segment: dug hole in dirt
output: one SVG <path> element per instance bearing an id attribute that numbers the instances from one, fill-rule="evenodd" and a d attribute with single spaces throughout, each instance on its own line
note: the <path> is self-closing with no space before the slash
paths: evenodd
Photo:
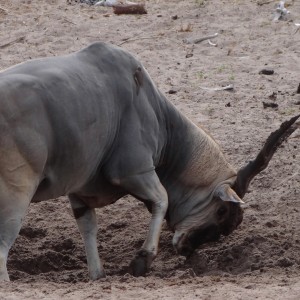
<path id="1" fill-rule="evenodd" d="M 76 1 L 54 0 L 41 1 L 35 0 L 0 0 L 0 70 L 33 58 L 61 55 L 76 51 L 97 40 L 109 42 L 128 50 L 140 59 L 162 92 L 186 115 L 197 124 L 208 129 L 221 146 L 230 162 L 239 168 L 256 155 L 268 135 L 284 121 L 299 113 L 300 94 L 296 94 L 300 79 L 300 33 L 295 25 L 300 22 L 300 3 L 296 1 L 285 1 L 290 12 L 286 20 L 272 21 L 276 1 L 233 0 L 225 1 L 210 0 L 199 1 L 193 0 L 145 1 L 148 15 L 115 15 L 111 8 L 90 6 Z M 204 245 L 189 259 L 176 255 L 171 243 L 172 235 L 165 226 L 161 236 L 159 253 L 147 277 L 135 278 L 127 274 L 128 265 L 145 239 L 150 216 L 143 204 L 128 196 L 111 205 L 97 211 L 99 228 L 98 247 L 108 278 L 89 283 L 84 247 L 68 202 L 65 197 L 31 205 L 19 235 L 9 254 L 8 267 L 12 282 L 0 284 L 0 299 L 173 299 L 283 299 L 300 299 L 300 133 L 299 128 L 278 150 L 267 169 L 254 180 L 245 198 L 244 220 L 238 229 L 218 242 Z M 214 34 L 219 33 L 209 44 L 207 40 L 197 44 L 189 44 L 184 41 Z M 213 91 L 209 89 L 233 84 L 234 90 Z M 263 69 L 271 69 L 275 72 L 270 75 L 258 74 Z M 277 106 L 264 106 L 262 102 L 275 102 Z"/>

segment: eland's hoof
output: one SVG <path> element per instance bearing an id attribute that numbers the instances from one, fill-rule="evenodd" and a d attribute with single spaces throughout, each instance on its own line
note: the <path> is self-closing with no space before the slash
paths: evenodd
<path id="1" fill-rule="evenodd" d="M 145 250 L 140 250 L 136 255 L 136 256 L 132 261 L 129 268 L 132 275 L 136 277 L 141 276 L 143 276 L 149 271 L 150 267 L 151 264 L 154 258 L 154 256 L 153 254 L 148 252 Z"/>

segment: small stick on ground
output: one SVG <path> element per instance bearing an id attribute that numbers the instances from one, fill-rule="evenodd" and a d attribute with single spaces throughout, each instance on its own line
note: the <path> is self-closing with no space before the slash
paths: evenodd
<path id="1" fill-rule="evenodd" d="M 183 42 L 189 44 L 194 44 L 201 43 L 203 41 L 212 39 L 217 37 L 218 35 L 218 33 L 215 33 L 215 34 L 207 36 L 206 36 L 199 38 L 194 39 L 192 38 L 184 39 Z"/>
<path id="2" fill-rule="evenodd" d="M 159 38 L 161 36 L 148 36 L 150 37 L 145 37 L 133 38 L 131 39 L 129 38 L 118 44 L 118 46 L 120 46 L 128 42 L 134 41 L 138 40 L 147 39 Z"/>
<path id="3" fill-rule="evenodd" d="M 25 36 L 21 36 L 23 37 L 20 37 L 16 39 L 2 45 L 0 45 L 0 49 L 6 48 L 7 47 L 15 43 L 19 43 L 24 41 L 25 40 Z"/>
<path id="4" fill-rule="evenodd" d="M 209 45 L 216 47 L 218 45 L 216 43 L 212 43 L 209 39 L 208 41 Z"/>
<path id="5" fill-rule="evenodd" d="M 260 6 L 271 3 L 272 2 L 274 1 L 272 0 L 261 0 L 256 3 Z"/>
<path id="6" fill-rule="evenodd" d="M 120 14 L 147 14 L 147 12 L 144 4 L 117 4 L 113 6 L 113 10 L 115 14 L 119 15 Z"/>
<path id="7" fill-rule="evenodd" d="M 224 87 L 211 88 L 205 87 L 200 87 L 201 89 L 209 91 L 219 91 L 228 90 L 232 90 L 234 89 L 234 85 L 232 84 L 230 84 Z"/>
<path id="8" fill-rule="evenodd" d="M 64 22 L 65 21 L 68 23 L 75 25 L 78 25 L 76 23 L 66 18 L 64 18 Z"/>

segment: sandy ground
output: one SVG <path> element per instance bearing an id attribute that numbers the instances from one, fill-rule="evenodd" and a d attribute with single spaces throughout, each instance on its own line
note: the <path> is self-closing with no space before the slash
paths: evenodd
<path id="1" fill-rule="evenodd" d="M 100 40 L 110 42 L 129 50 L 141 60 L 159 87 L 175 105 L 196 123 L 204 125 L 221 145 L 230 161 L 238 168 L 254 156 L 269 133 L 278 127 L 281 122 L 300 112 L 300 94 L 295 93 L 300 81 L 300 31 L 296 32 L 295 23 L 300 23 L 300 1 L 288 1 L 290 13 L 286 21 L 272 22 L 272 14 L 276 0 L 259 6 L 262 1 L 246 0 L 146 0 L 148 14 L 140 16 L 125 15 L 119 16 L 114 15 L 111 8 L 95 7 L 69 0 L 0 0 L 0 70 L 33 58 L 66 54 L 80 49 L 94 41 Z M 126 197 L 115 204 L 98 211 L 99 229 L 99 249 L 108 275 L 107 279 L 96 282 L 89 282 L 83 245 L 67 200 L 63 198 L 31 205 L 20 234 L 10 253 L 8 266 L 12 282 L 0 284 L 0 299 L 226 299 L 300 299 L 300 133 L 298 129 L 277 152 L 268 169 L 260 174 L 252 184 L 245 198 L 246 204 L 243 224 L 234 233 L 217 243 L 206 245 L 188 260 L 176 255 L 171 245 L 172 235 L 165 229 L 162 234 L 159 254 L 146 278 L 134 278 L 127 274 L 127 266 L 145 237 L 149 216 L 145 208 L 133 198 Z M 209 45 L 207 41 L 195 45 L 185 44 L 182 39 L 203 37 L 218 32 L 219 36 L 212 41 L 218 46 Z M 222 86 L 234 83 L 234 91 L 211 92 L 201 88 Z M 270 76 L 258 74 L 262 68 L 271 68 L 276 72 Z M 278 108 L 263 108 L 263 102 L 277 103 Z"/>

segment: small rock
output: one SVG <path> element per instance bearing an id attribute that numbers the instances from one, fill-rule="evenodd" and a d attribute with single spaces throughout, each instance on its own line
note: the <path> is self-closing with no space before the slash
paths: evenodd
<path id="1" fill-rule="evenodd" d="M 296 93 L 299 94 L 300 94 L 300 83 L 299 83 Z"/>
<path id="2" fill-rule="evenodd" d="M 274 70 L 272 69 L 263 69 L 259 71 L 259 74 L 268 75 L 273 75 L 274 74 Z"/>
<path id="3" fill-rule="evenodd" d="M 278 108 L 278 104 L 273 102 L 263 102 L 263 107 L 264 109 L 269 107 L 272 108 Z"/>
<path id="4" fill-rule="evenodd" d="M 176 94 L 178 92 L 176 90 L 172 89 L 171 89 L 167 92 L 170 94 Z"/>
<path id="5" fill-rule="evenodd" d="M 178 19 L 178 15 L 174 15 L 170 18 L 173 20 L 177 20 Z"/>

